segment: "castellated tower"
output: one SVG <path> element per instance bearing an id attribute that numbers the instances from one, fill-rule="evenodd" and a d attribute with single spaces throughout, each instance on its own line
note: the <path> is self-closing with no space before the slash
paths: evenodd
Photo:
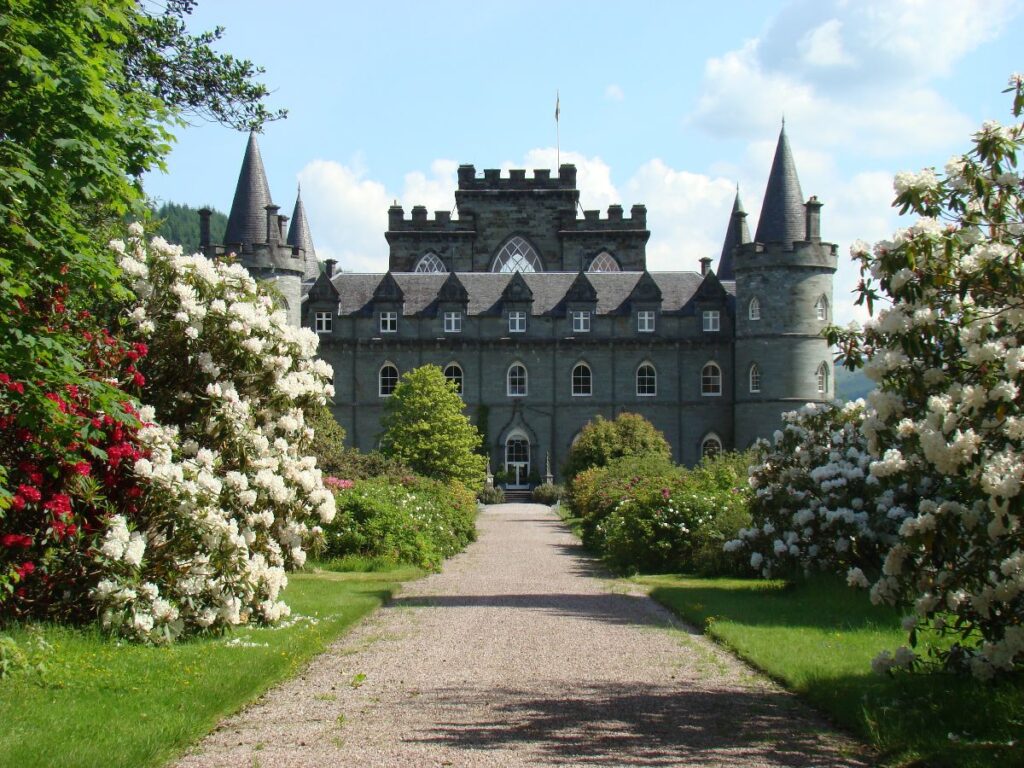
<path id="1" fill-rule="evenodd" d="M 801 407 L 804 403 L 834 399 L 833 357 L 820 331 L 832 322 L 833 278 L 837 265 L 837 246 L 820 240 L 820 203 L 815 196 L 804 201 L 784 125 L 779 138 L 755 236 L 751 242 L 738 192 L 719 269 L 735 279 L 736 321 L 734 356 L 735 448 L 744 449 L 758 437 L 770 435 L 780 426 L 780 413 Z"/>
<path id="2" fill-rule="evenodd" d="M 295 326 L 301 325 L 301 309 L 304 281 L 314 280 L 320 272 L 301 197 L 297 197 L 290 231 L 286 232 L 288 217 L 279 214 L 280 207 L 273 203 L 255 133 L 250 133 L 229 216 L 223 246 L 210 243 L 210 210 L 200 210 L 200 247 L 207 257 L 234 253 L 255 279 L 273 283 L 288 314 L 290 323 Z"/>

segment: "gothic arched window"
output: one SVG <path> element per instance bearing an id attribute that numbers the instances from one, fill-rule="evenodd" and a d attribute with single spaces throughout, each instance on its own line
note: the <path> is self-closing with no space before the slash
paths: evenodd
<path id="1" fill-rule="evenodd" d="M 829 385 L 829 376 L 830 372 L 827 362 L 822 362 L 817 369 L 816 373 L 817 385 L 817 392 L 822 395 L 827 394 Z"/>
<path id="2" fill-rule="evenodd" d="M 521 272 L 538 272 L 543 271 L 540 259 L 533 247 L 524 238 L 517 236 L 512 236 L 500 249 L 494 260 L 491 271 L 504 273 Z"/>
<path id="3" fill-rule="evenodd" d="M 397 367 L 391 363 L 386 363 L 379 369 L 379 397 L 387 397 L 391 396 L 398 383 L 399 377 L 399 372 Z"/>
<path id="4" fill-rule="evenodd" d="M 814 306 L 815 308 L 816 318 L 821 321 L 828 321 L 828 300 L 826 296 L 822 295 L 817 300 Z"/>
<path id="5" fill-rule="evenodd" d="M 714 396 L 721 395 L 722 391 L 722 372 L 718 365 L 714 362 L 709 362 L 703 367 L 701 377 L 701 394 L 704 396 Z"/>
<path id="6" fill-rule="evenodd" d="M 417 262 L 413 271 L 417 273 L 445 273 L 448 271 L 443 262 L 438 255 L 432 252 L 428 252 L 421 257 Z"/>
<path id="7" fill-rule="evenodd" d="M 757 363 L 753 363 L 750 367 L 749 372 L 749 393 L 759 393 L 761 390 L 761 369 Z"/>
<path id="8" fill-rule="evenodd" d="M 749 320 L 759 320 L 761 315 L 760 312 L 760 303 L 757 297 L 753 297 L 750 301 L 748 307 L 748 316 Z"/>
<path id="9" fill-rule="evenodd" d="M 592 395 L 592 372 L 589 366 L 584 361 L 573 367 L 572 374 L 572 396 L 588 396 Z"/>
<path id="10" fill-rule="evenodd" d="M 444 368 L 443 373 L 446 379 L 454 384 L 458 395 L 463 395 L 463 380 L 464 376 L 462 368 L 458 363 L 452 362 Z"/>
<path id="11" fill-rule="evenodd" d="M 593 273 L 612 272 L 621 272 L 620 266 L 616 259 L 607 251 L 603 251 L 596 256 L 591 262 L 588 271 Z"/>

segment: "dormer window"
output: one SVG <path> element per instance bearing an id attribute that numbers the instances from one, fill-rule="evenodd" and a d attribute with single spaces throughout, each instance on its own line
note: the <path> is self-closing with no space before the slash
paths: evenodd
<path id="1" fill-rule="evenodd" d="M 574 310 L 572 313 L 572 322 L 573 332 L 578 333 L 586 333 L 590 331 L 591 327 L 591 312 L 583 310 Z"/>
<path id="2" fill-rule="evenodd" d="M 654 332 L 655 328 L 655 310 L 639 310 L 637 313 L 637 332 L 646 333 Z"/>
<path id="3" fill-rule="evenodd" d="M 329 311 L 317 311 L 315 315 L 315 332 L 319 334 L 325 334 L 332 332 L 333 313 Z"/>
<path id="4" fill-rule="evenodd" d="M 522 333 L 526 331 L 526 311 L 510 311 L 508 314 L 508 329 L 510 333 Z"/>
<path id="5" fill-rule="evenodd" d="M 702 314 L 702 324 L 704 332 L 716 332 L 720 330 L 720 310 L 704 310 Z"/>
<path id="6" fill-rule="evenodd" d="M 444 333 L 460 333 L 462 329 L 462 313 L 457 311 L 444 312 Z"/>
<path id="7" fill-rule="evenodd" d="M 398 323 L 396 311 L 384 311 L 380 313 L 379 320 L 379 329 L 381 333 L 392 333 L 397 332 L 397 325 Z"/>

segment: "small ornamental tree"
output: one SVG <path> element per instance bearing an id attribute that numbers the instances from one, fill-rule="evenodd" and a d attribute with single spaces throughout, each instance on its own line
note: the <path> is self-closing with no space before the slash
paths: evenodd
<path id="1" fill-rule="evenodd" d="M 477 452 L 481 442 L 479 433 L 463 412 L 464 404 L 452 383 L 447 380 L 439 366 L 427 365 L 412 370 L 404 374 L 386 404 L 382 423 L 384 434 L 381 443 L 381 453 L 400 461 L 421 475 L 442 480 L 457 480 L 476 492 L 483 487 L 487 459 Z"/>
<path id="2" fill-rule="evenodd" d="M 898 527 L 899 540 L 888 551 L 871 595 L 875 600 L 913 606 L 906 623 L 912 647 L 919 629 L 927 628 L 951 635 L 953 642 L 937 655 L 948 666 L 969 668 L 980 678 L 1024 668 L 1024 290 L 1024 199 L 1017 157 L 1022 145 L 1022 123 L 1005 126 L 987 121 L 976 134 L 970 152 L 950 159 L 942 174 L 932 169 L 896 175 L 896 206 L 921 218 L 872 248 L 858 242 L 850 249 L 862 268 L 858 302 L 885 305 L 863 331 L 832 329 L 830 341 L 838 344 L 849 368 L 866 361 L 865 370 L 878 384 L 862 428 L 871 455 L 870 474 L 880 479 L 899 478 L 916 492 L 916 505 Z M 895 657 L 881 656 L 876 666 L 912 665 L 922 660 L 905 647 Z M 1024 109 L 1024 77 L 1016 75 L 1010 81 L 1015 120 Z"/>
<path id="3" fill-rule="evenodd" d="M 632 413 L 622 413 L 610 422 L 599 415 L 585 426 L 572 446 L 563 471 L 569 481 L 580 472 L 589 468 L 605 466 L 614 459 L 629 456 L 648 456 L 671 459 L 671 449 L 663 434 L 641 415 Z"/>

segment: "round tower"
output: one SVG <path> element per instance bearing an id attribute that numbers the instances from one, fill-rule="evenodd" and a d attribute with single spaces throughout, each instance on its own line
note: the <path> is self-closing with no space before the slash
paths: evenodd
<path id="1" fill-rule="evenodd" d="M 783 126 L 769 178 L 755 238 L 743 237 L 746 215 L 737 201 L 730 226 L 738 227 L 738 242 L 731 254 L 736 298 L 735 383 L 735 448 L 746 449 L 757 437 L 768 437 L 781 426 L 781 414 L 813 401 L 824 402 L 834 399 L 834 376 L 832 355 L 821 331 L 833 321 L 833 279 L 837 264 L 837 246 L 820 240 L 820 203 L 815 196 L 804 202 L 790 147 Z"/>

